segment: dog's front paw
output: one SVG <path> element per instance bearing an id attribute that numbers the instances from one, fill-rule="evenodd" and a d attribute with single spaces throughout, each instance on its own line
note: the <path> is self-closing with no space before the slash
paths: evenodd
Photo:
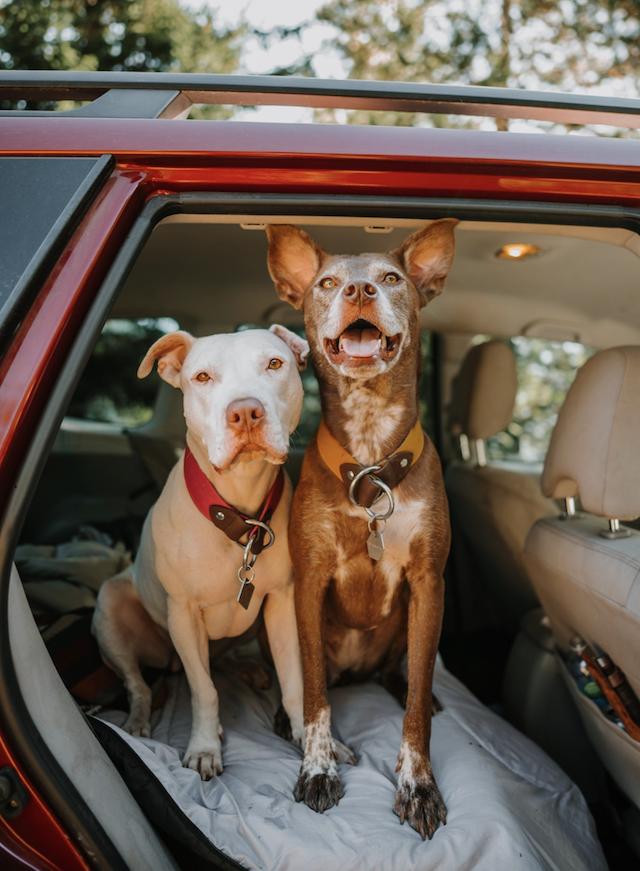
<path id="1" fill-rule="evenodd" d="M 217 775 L 221 774 L 223 770 L 221 755 L 220 750 L 211 748 L 199 751 L 192 751 L 187 753 L 183 760 L 183 766 L 199 773 L 203 781 L 207 781 Z"/>
<path id="2" fill-rule="evenodd" d="M 394 808 L 395 813 L 399 816 L 401 824 L 407 820 L 412 828 L 418 832 L 424 841 L 427 835 L 430 840 L 440 823 L 446 824 L 446 806 L 433 777 L 423 777 L 418 779 L 406 778 L 400 774 Z"/>
<path id="3" fill-rule="evenodd" d="M 311 774 L 303 764 L 299 778 L 294 791 L 294 797 L 297 802 L 303 801 L 312 810 L 321 813 L 339 803 L 344 794 L 344 790 L 339 777 L 335 769 Z"/>
<path id="4" fill-rule="evenodd" d="M 223 770 L 221 751 L 221 746 L 219 742 L 205 747 L 197 745 L 188 747 L 182 762 L 183 766 L 199 773 L 203 781 L 207 781 L 217 775 L 221 774 Z"/>

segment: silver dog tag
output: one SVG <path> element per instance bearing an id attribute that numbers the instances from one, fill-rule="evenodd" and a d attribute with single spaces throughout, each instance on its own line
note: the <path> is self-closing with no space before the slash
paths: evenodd
<path id="1" fill-rule="evenodd" d="M 254 590 L 254 586 L 251 580 L 243 580 L 241 588 L 237 598 L 238 603 L 246 610 L 248 609 Z"/>
<path id="2" fill-rule="evenodd" d="M 377 561 L 381 559 L 384 553 L 385 548 L 383 534 L 372 529 L 367 542 L 367 548 L 370 558 Z"/>

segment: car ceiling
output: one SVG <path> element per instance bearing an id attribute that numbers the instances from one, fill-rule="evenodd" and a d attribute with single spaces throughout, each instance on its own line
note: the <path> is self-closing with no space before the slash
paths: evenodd
<path id="1" fill-rule="evenodd" d="M 621 344 L 640 344 L 640 238 L 629 230 L 463 222 L 456 229 L 456 259 L 444 293 L 423 312 L 424 326 L 448 333 L 486 333 L 496 335 L 533 335 L 581 341 L 601 348 Z M 356 253 L 391 250 L 422 224 L 407 220 L 389 221 L 380 233 L 381 219 L 273 218 L 202 216 L 175 216 L 157 224 L 133 268 L 113 311 L 113 317 L 171 316 L 197 334 L 235 329 L 240 323 L 302 323 L 300 313 L 278 300 L 266 266 L 267 238 L 260 220 L 301 225 L 327 252 Z M 540 247 L 540 253 L 524 261 L 509 262 L 496 259 L 495 252 L 509 242 L 527 242 Z"/>

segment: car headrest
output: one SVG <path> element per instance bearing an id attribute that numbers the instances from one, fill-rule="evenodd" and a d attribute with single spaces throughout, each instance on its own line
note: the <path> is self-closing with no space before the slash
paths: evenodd
<path id="1" fill-rule="evenodd" d="M 515 359 L 510 347 L 500 340 L 493 340 L 473 347 L 469 350 L 453 383 L 449 419 L 450 432 L 454 435 L 466 434 L 469 439 L 486 439 L 503 430 L 512 418 L 517 388 L 517 377 Z"/>
<path id="2" fill-rule="evenodd" d="M 638 454 L 638 438 L 640 431 L 640 347 L 629 346 L 605 350 L 595 355 L 580 369 L 560 411 L 547 454 L 541 485 L 544 495 L 555 498 L 566 498 L 579 494 L 583 508 L 591 514 L 609 519 L 630 520 L 640 517 L 640 458 Z"/>

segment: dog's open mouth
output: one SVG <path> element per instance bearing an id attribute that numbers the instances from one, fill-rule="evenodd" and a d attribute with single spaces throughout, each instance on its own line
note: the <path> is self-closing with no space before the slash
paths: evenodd
<path id="1" fill-rule="evenodd" d="M 388 361 L 394 356 L 400 345 L 401 333 L 391 336 L 387 336 L 372 323 L 363 319 L 358 319 L 347 327 L 337 339 L 324 339 L 325 349 L 330 359 L 335 363 L 350 362 L 357 365 L 370 363 L 377 360 Z"/>

